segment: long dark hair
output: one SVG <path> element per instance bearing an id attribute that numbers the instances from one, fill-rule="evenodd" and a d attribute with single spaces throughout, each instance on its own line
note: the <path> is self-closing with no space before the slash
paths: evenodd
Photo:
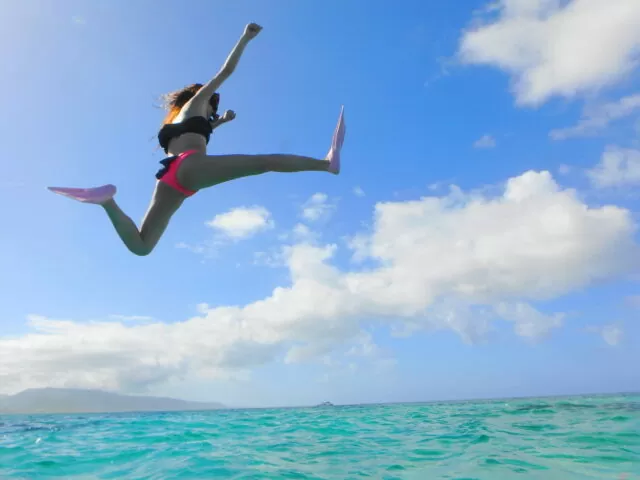
<path id="1" fill-rule="evenodd" d="M 179 90 L 166 94 L 162 96 L 164 107 L 168 112 L 163 121 L 163 124 L 171 123 L 180 112 L 182 108 L 203 86 L 204 84 L 196 83 L 187 86 Z"/>

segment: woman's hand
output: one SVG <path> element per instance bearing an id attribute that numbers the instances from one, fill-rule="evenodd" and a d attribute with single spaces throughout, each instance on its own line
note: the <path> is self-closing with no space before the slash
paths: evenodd
<path id="1" fill-rule="evenodd" d="M 224 122 L 228 122 L 234 120 L 236 117 L 236 115 L 234 111 L 230 110 L 226 110 L 223 114 L 221 118 L 222 121 Z"/>
<path id="2" fill-rule="evenodd" d="M 236 115 L 234 111 L 230 110 L 226 110 L 223 114 L 215 120 L 214 121 L 210 121 L 210 123 L 212 130 L 214 130 L 223 124 L 231 121 L 235 119 Z"/>
<path id="3" fill-rule="evenodd" d="M 243 35 L 247 40 L 251 40 L 253 39 L 259 34 L 263 27 L 255 23 L 249 23 L 245 28 L 244 35 Z"/>

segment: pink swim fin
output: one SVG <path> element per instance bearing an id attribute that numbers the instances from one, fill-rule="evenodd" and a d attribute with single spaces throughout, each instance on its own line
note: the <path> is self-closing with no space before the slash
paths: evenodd
<path id="1" fill-rule="evenodd" d="M 327 159 L 330 161 L 329 172 L 336 174 L 340 172 L 341 163 L 340 162 L 341 150 L 343 145 L 346 132 L 346 127 L 344 119 L 344 106 L 342 106 L 339 118 L 332 140 L 332 144 Z"/>
<path id="2" fill-rule="evenodd" d="M 113 198 L 116 192 L 116 186 L 109 184 L 93 188 L 76 188 L 54 187 L 48 187 L 49 190 L 53 192 L 73 199 L 85 203 L 96 204 L 100 205 Z"/>

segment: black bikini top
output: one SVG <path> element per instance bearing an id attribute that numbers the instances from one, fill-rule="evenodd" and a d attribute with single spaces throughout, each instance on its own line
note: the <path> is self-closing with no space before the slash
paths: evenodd
<path id="1" fill-rule="evenodd" d="M 160 145 L 164 150 L 168 154 L 168 146 L 171 140 L 186 133 L 195 133 L 204 136 L 207 144 L 208 144 L 212 130 L 211 122 L 216 120 L 220 117 L 217 113 L 219 101 L 219 93 L 214 93 L 209 102 L 213 109 L 213 115 L 208 119 L 203 116 L 195 116 L 178 123 L 168 124 L 163 125 L 158 134 L 158 140 Z"/>

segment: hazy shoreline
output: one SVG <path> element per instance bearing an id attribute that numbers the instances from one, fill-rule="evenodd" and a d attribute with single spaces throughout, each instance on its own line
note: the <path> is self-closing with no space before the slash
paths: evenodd
<path id="1" fill-rule="evenodd" d="M 98 390 L 55 388 L 42 388 L 38 389 L 28 389 L 13 395 L 0 395 L 0 415 L 102 414 L 164 412 L 187 412 L 221 410 L 281 410 L 322 407 L 322 404 L 310 405 L 262 406 L 235 405 L 230 406 L 217 402 L 190 401 L 168 397 L 129 395 Z M 331 404 L 322 408 L 351 407 L 385 405 L 451 404 L 468 403 L 517 402 L 536 400 L 569 399 L 573 398 L 639 395 L 640 392 L 600 392 L 598 393 L 554 394 L 532 396 L 428 400 L 420 401 Z"/>
<path id="2" fill-rule="evenodd" d="M 0 395 L 0 415 L 68 414 L 109 413 L 130 413 L 188 411 L 201 411 L 225 409 L 226 405 L 216 402 L 197 402 L 165 397 L 127 395 L 99 390 L 52 388 L 43 388 L 39 389 L 28 389 L 13 395 Z"/>

